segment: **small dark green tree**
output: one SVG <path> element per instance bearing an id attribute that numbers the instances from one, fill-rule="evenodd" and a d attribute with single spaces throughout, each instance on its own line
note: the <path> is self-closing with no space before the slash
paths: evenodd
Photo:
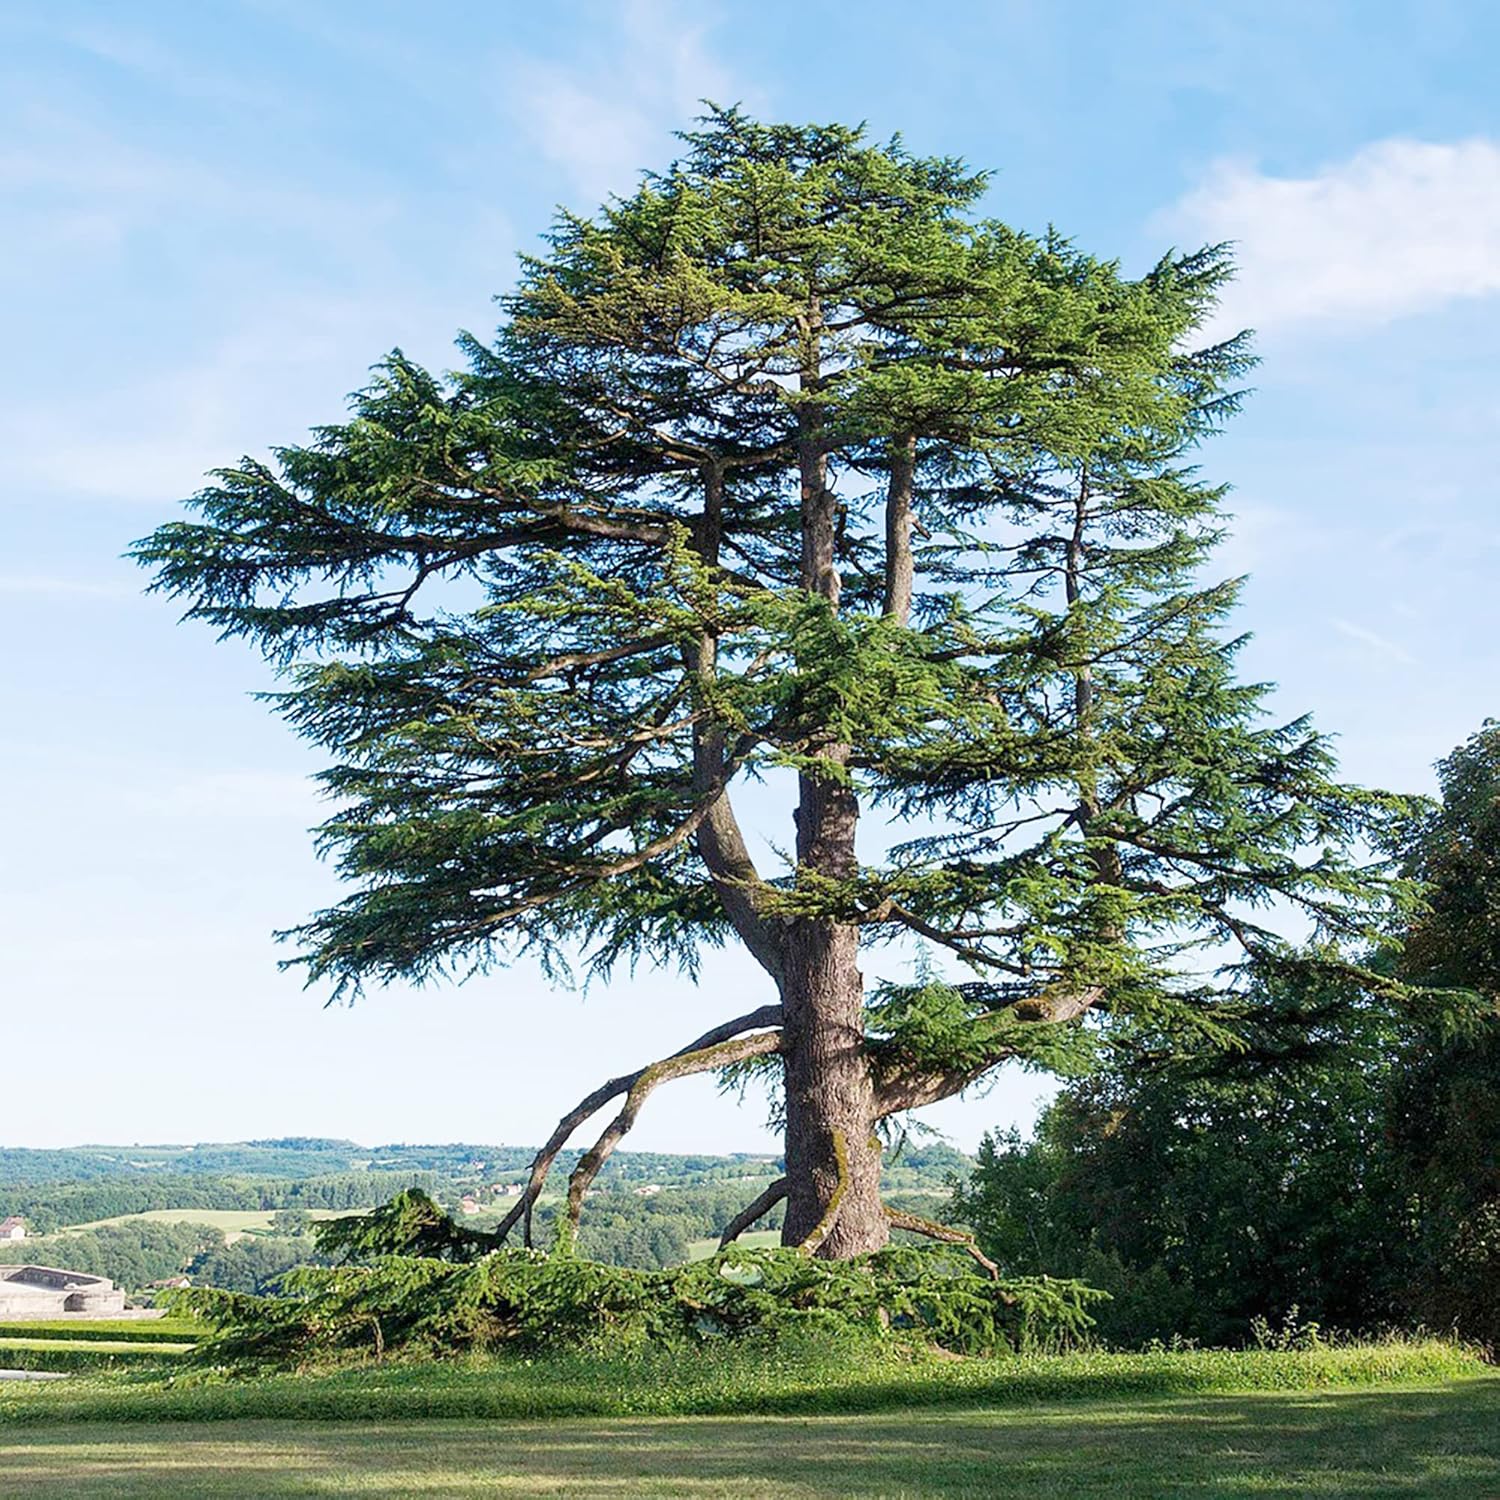
<path id="1" fill-rule="evenodd" d="M 1219 633 L 1236 588 L 1197 581 L 1221 525 L 1222 492 L 1188 466 L 1192 448 L 1234 409 L 1245 341 L 1192 347 L 1230 267 L 1221 247 L 1169 255 L 1136 280 L 1051 233 L 1037 239 L 972 215 L 984 176 L 841 127 L 770 126 L 717 109 L 686 137 L 684 159 L 592 217 L 560 216 L 543 255 L 528 259 L 495 341 L 461 340 L 468 368 L 443 380 L 393 353 L 343 425 L 220 474 L 193 502 L 199 518 L 165 525 L 136 550 L 191 616 L 258 643 L 290 672 L 282 712 L 333 759 L 324 781 L 341 804 L 322 831 L 353 893 L 296 931 L 312 979 L 420 978 L 529 951 L 556 968 L 580 952 L 595 972 L 640 956 L 692 965 L 701 946 L 735 938 L 764 970 L 773 998 L 663 1060 L 610 1080 L 562 1118 L 504 1228 L 523 1220 L 570 1133 L 615 1098 L 624 1105 L 572 1174 L 569 1217 L 656 1085 L 685 1074 L 769 1062 L 784 1082 L 786 1241 L 842 1258 L 885 1242 L 877 1131 L 883 1120 L 964 1090 L 1007 1059 L 1076 1064 L 1110 1025 L 1225 1027 L 1222 945 L 1253 961 L 1281 952 L 1255 910 L 1282 902 L 1308 913 L 1331 943 L 1365 933 L 1397 888 L 1350 852 L 1389 803 L 1335 784 L 1328 746 L 1303 723 L 1267 724 L 1260 689 L 1234 680 L 1235 643 Z M 866 991 L 861 951 L 917 938 L 971 977 Z M 784 852 L 756 849 L 735 803 L 753 777 L 793 801 Z"/>
<path id="2" fill-rule="evenodd" d="M 1492 720 L 1438 764 L 1441 798 L 1416 826 L 1409 842 L 1407 872 L 1423 883 L 1427 899 L 1425 909 L 1415 922 L 1403 956 L 1403 968 L 1415 982 L 1483 997 L 1491 1011 L 1500 1007 L 1500 723 Z"/>

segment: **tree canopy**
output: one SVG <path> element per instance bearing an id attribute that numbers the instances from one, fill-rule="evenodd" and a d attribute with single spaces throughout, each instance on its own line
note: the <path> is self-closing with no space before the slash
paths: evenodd
<path id="1" fill-rule="evenodd" d="M 567 1135 L 615 1097 L 626 1103 L 574 1175 L 574 1206 L 655 1085 L 686 1072 L 770 1064 L 784 1080 L 789 1241 L 838 1256 L 884 1239 L 873 1131 L 882 1119 L 960 1091 L 1009 1058 L 1080 1067 L 1111 1028 L 1192 1029 L 1227 1040 L 1249 968 L 1347 967 L 1386 931 L 1407 887 L 1367 854 L 1402 804 L 1339 784 L 1328 744 L 1306 721 L 1269 718 L 1265 688 L 1236 678 L 1235 582 L 1211 580 L 1226 491 L 1195 469 L 1195 450 L 1236 408 L 1250 359 L 1245 336 L 1204 346 L 1199 333 L 1231 268 L 1224 246 L 1169 253 L 1138 277 L 1050 232 L 1033 236 L 979 214 L 986 176 L 841 126 L 782 126 L 716 108 L 683 138 L 682 159 L 591 216 L 563 213 L 508 295 L 493 338 L 462 337 L 463 368 L 440 378 L 394 351 L 337 426 L 226 470 L 136 551 L 191 617 L 256 643 L 287 673 L 279 710 L 330 758 L 323 779 L 337 806 L 320 832 L 351 893 L 292 932 L 310 976 L 344 991 L 369 979 L 428 978 L 533 953 L 555 972 L 647 959 L 694 966 L 704 945 L 738 940 L 764 970 L 776 1001 L 715 1028 L 679 1054 L 610 1081 L 563 1119 L 516 1214 L 523 1218 Z M 886 943 L 921 943 L 944 975 L 865 989 L 860 954 Z M 744 827 L 736 799 L 754 779 L 791 805 L 784 828 Z M 1312 923 L 1316 943 L 1296 947 L 1276 934 L 1283 912 Z"/>

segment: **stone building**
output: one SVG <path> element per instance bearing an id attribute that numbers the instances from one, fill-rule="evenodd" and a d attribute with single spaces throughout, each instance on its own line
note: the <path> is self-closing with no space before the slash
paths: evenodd
<path id="1" fill-rule="evenodd" d="M 0 1241 L 12 1242 L 23 1241 L 26 1237 L 26 1230 L 24 1220 L 17 1216 L 10 1216 L 0 1221 Z"/>
<path id="2" fill-rule="evenodd" d="M 0 1266 L 0 1318 L 46 1318 L 71 1314 L 115 1314 L 124 1310 L 125 1296 L 109 1279 L 58 1268 L 25 1265 L 21 1266 Z"/>

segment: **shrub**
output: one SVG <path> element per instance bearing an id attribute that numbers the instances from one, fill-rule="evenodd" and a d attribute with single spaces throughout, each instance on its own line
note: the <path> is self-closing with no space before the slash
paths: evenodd
<path id="1" fill-rule="evenodd" d="M 1091 1322 L 1087 1308 L 1104 1295 L 1075 1282 L 1038 1278 L 993 1282 L 953 1249 L 893 1247 L 850 1262 L 819 1261 L 788 1249 L 732 1249 L 716 1257 L 664 1271 L 644 1271 L 526 1250 L 499 1250 L 464 1265 L 429 1257 L 384 1255 L 365 1265 L 297 1268 L 272 1298 L 192 1288 L 176 1294 L 176 1305 L 194 1310 L 216 1333 L 199 1345 L 199 1359 L 216 1364 L 263 1363 L 304 1364 L 349 1354 L 438 1353 L 505 1347 L 529 1353 L 565 1348 L 621 1349 L 653 1345 L 701 1346 L 718 1340 L 806 1335 L 881 1337 L 903 1334 L 968 1354 L 1058 1348 L 1081 1340 Z"/>

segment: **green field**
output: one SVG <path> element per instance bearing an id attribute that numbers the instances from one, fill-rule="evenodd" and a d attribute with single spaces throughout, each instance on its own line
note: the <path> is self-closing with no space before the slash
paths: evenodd
<path id="1" fill-rule="evenodd" d="M 743 1246 L 754 1248 L 771 1248 L 780 1244 L 781 1235 L 779 1230 L 764 1230 L 760 1231 L 749 1231 L 739 1236 L 737 1243 Z M 693 1261 L 706 1259 L 718 1253 L 720 1247 L 718 1238 L 705 1238 L 688 1242 L 688 1260 Z"/>
<path id="2" fill-rule="evenodd" d="M 88 1426 L 0 1433 L 0 1467 L 9 1487 L 30 1497 L 373 1495 L 678 1496 L 813 1500 L 876 1497 L 1109 1497 L 1114 1500 L 1199 1496 L 1379 1497 L 1383 1500 L 1470 1500 L 1500 1494 L 1500 1378 L 1414 1388 L 1381 1387 L 1312 1395 L 1271 1393 L 1143 1401 L 1118 1398 L 1002 1409 L 920 1410 L 899 1415 L 531 1422 L 275 1422 Z"/>
<path id="3" fill-rule="evenodd" d="M 994 1360 L 941 1357 L 895 1340 L 872 1344 L 718 1344 L 625 1355 L 559 1354 L 536 1360 L 504 1356 L 365 1364 L 319 1374 L 286 1372 L 241 1379 L 175 1365 L 178 1352 L 161 1349 L 154 1362 L 96 1370 L 45 1383 L 0 1382 L 0 1469 L 9 1489 L 31 1496 L 479 1495 L 844 1497 L 955 1496 L 1078 1497 L 1253 1496 L 1452 1497 L 1500 1495 L 1500 1376 L 1471 1352 L 1437 1341 L 1394 1341 L 1309 1349 L 1010 1356 Z"/>
<path id="4" fill-rule="evenodd" d="M 1445 1497 L 1500 1495 L 1500 1376 L 1469 1350 L 1436 1340 L 1394 1340 L 1293 1350 L 1205 1350 L 961 1358 L 923 1350 L 903 1340 L 738 1342 L 604 1354 L 559 1352 L 536 1360 L 503 1354 L 367 1363 L 326 1371 L 234 1376 L 181 1363 L 203 1325 L 177 1319 L 103 1324 L 77 1337 L 66 1322 L 13 1325 L 0 1340 L 0 1366 L 70 1371 L 66 1380 L 0 1383 L 0 1472 L 8 1489 L 31 1496 L 483 1495 L 831 1497 L 1158 1497 L 1195 1495 Z"/>
<path id="5" fill-rule="evenodd" d="M 270 1230 L 275 1210 L 221 1210 L 185 1208 L 151 1210 L 68 1226 L 49 1237 L 54 1244 L 61 1236 L 90 1230 L 109 1225 L 119 1225 L 146 1222 L 199 1224 L 222 1230 L 230 1243 L 250 1232 Z M 309 1217 L 315 1221 L 345 1216 L 360 1210 L 310 1210 Z"/>
<path id="6" fill-rule="evenodd" d="M 1394 1341 L 1298 1351 L 1216 1350 L 1135 1354 L 1098 1352 L 968 1359 L 922 1352 L 895 1340 L 874 1345 L 758 1344 L 749 1340 L 608 1356 L 560 1352 L 536 1360 L 501 1354 L 360 1364 L 324 1373 L 263 1373 L 249 1379 L 149 1368 L 45 1384 L 0 1383 L 0 1423 L 59 1423 L 271 1420 L 372 1421 L 431 1419 L 633 1418 L 651 1416 L 840 1415 L 900 1412 L 931 1406 L 990 1406 L 1074 1399 L 1146 1399 L 1271 1391 L 1283 1394 L 1404 1384 L 1423 1385 L 1492 1376 L 1493 1370 L 1472 1353 L 1438 1341 Z"/>

